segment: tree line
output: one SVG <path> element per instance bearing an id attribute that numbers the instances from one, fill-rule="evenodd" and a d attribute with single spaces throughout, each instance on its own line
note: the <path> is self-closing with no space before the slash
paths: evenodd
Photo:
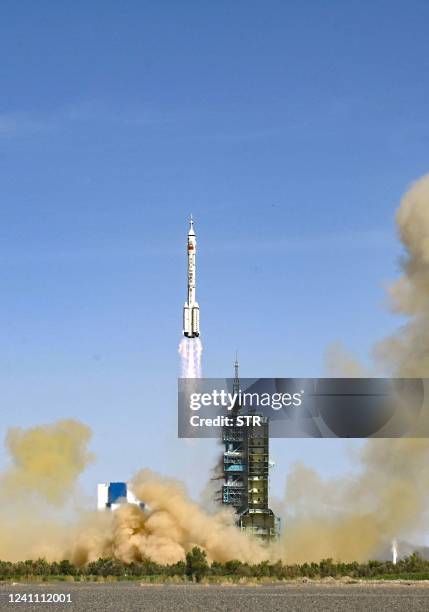
<path id="1" fill-rule="evenodd" d="M 169 565 L 161 565 L 147 559 L 137 562 L 126 563 L 114 558 L 100 558 L 83 566 L 76 566 L 67 559 L 50 563 L 43 558 L 16 562 L 0 561 L 0 581 L 15 578 L 44 578 L 64 576 L 71 576 L 81 579 L 100 576 L 104 577 L 135 578 L 150 576 L 172 577 L 177 576 L 199 582 L 204 578 L 212 576 L 225 577 L 271 578 L 281 580 L 307 577 L 316 579 L 329 577 L 376 578 L 402 575 L 412 577 L 429 578 L 429 562 L 416 552 L 394 564 L 390 561 L 371 560 L 366 563 L 353 562 L 349 563 L 335 562 L 331 559 L 323 559 L 319 563 L 283 564 L 280 560 L 275 563 L 264 561 L 258 564 L 248 564 L 235 559 L 222 563 L 214 561 L 209 565 L 205 551 L 195 546 L 186 556 L 186 560 Z"/>

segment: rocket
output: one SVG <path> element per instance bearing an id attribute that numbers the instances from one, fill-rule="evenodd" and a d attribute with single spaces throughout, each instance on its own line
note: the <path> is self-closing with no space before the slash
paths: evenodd
<path id="1" fill-rule="evenodd" d="M 199 306 L 195 299 L 196 279 L 196 239 L 192 216 L 191 214 L 190 221 L 190 225 L 188 233 L 187 242 L 187 300 L 184 305 L 183 314 L 183 330 L 184 336 L 191 338 L 200 336 L 199 321 Z"/>

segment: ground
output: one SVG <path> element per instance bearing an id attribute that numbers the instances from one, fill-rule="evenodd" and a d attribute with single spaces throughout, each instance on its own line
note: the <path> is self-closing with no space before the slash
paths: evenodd
<path id="1" fill-rule="evenodd" d="M 28 584 L 0 584 L 0 611 L 18 609 L 22 610 L 82 612 L 90 611 L 111 612 L 204 612 L 245 612 L 249 610 L 271 612 L 295 611 L 300 612 L 315 612 L 336 611 L 340 612 L 397 611 L 427 611 L 429 607 L 429 583 L 375 584 L 317 584 L 301 583 L 279 584 L 267 586 L 167 585 L 142 585 L 138 582 L 101 583 Z M 70 593 L 71 603 L 56 604 L 28 603 L 9 603 L 10 593 Z"/>

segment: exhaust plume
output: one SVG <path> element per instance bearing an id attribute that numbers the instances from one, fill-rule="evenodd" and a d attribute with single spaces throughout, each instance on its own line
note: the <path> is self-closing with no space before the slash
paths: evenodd
<path id="1" fill-rule="evenodd" d="M 201 364 L 202 360 L 202 344 L 200 338 L 197 337 L 193 338 L 183 338 L 179 345 L 178 351 L 181 357 L 181 378 L 200 378 L 202 375 L 202 368 Z"/>

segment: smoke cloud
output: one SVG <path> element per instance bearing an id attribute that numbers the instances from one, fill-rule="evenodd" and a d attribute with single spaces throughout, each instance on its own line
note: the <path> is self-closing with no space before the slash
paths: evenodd
<path id="1" fill-rule="evenodd" d="M 6 437 L 5 444 L 10 456 L 10 466 L 0 474 L 0 558 L 14 561 L 42 556 L 52 559 L 61 557 L 67 544 L 69 526 L 61 512 L 68 501 L 72 498 L 79 475 L 92 461 L 93 457 L 87 448 L 91 435 L 90 429 L 86 425 L 74 420 L 61 420 L 55 423 L 26 429 L 16 428 L 10 429 Z"/>
<path id="2" fill-rule="evenodd" d="M 290 562 L 319 561 L 322 557 L 346 561 L 364 561 L 378 556 L 393 539 L 417 536 L 424 531 L 428 523 L 427 507 L 429 478 L 429 445 L 427 440 L 418 439 L 368 440 L 356 454 L 358 472 L 342 478 L 325 481 L 316 472 L 298 464 L 288 478 L 284 503 L 285 513 L 285 529 L 282 543 L 284 559 Z"/>
<path id="3" fill-rule="evenodd" d="M 73 495 L 79 475 L 93 459 L 87 448 L 92 433 L 86 425 L 72 420 L 63 420 L 52 424 L 28 429 L 11 429 L 6 436 L 6 445 L 11 457 L 11 466 L 0 475 L 1 488 L 0 521 L 0 559 L 15 561 L 29 558 L 46 557 L 49 561 L 67 558 L 80 565 L 102 557 L 113 556 L 127 562 L 148 558 L 159 563 L 174 563 L 185 558 L 186 553 L 195 545 L 207 550 L 208 559 L 221 561 L 236 558 L 246 561 L 258 561 L 267 557 L 267 548 L 235 527 L 233 514 L 228 508 L 211 515 L 190 499 L 184 487 L 176 480 L 164 478 L 148 470 L 142 470 L 133 479 L 131 487 L 138 498 L 144 501 L 149 509 L 142 511 L 138 506 L 125 505 L 113 513 L 79 510 L 72 520 L 66 518 L 62 512 Z"/>
<path id="4" fill-rule="evenodd" d="M 131 484 L 134 494 L 147 505 L 148 509 L 143 512 L 138 506 L 126 505 L 116 510 L 110 518 L 111 528 L 108 533 L 94 525 L 84 529 L 78 534 L 77 543 L 71 553 L 72 560 L 83 563 L 107 554 L 111 554 L 126 562 L 137 561 L 148 558 L 158 563 L 169 564 L 185 559 L 185 555 L 194 546 L 198 546 L 206 551 L 209 560 L 225 561 L 233 558 L 245 561 L 257 562 L 267 558 L 268 551 L 265 546 L 235 527 L 233 513 L 227 508 L 212 515 L 205 511 L 188 497 L 185 489 L 181 483 L 173 479 L 164 478 L 149 470 L 142 470 L 134 478 Z"/>
<path id="5" fill-rule="evenodd" d="M 288 478 L 284 503 L 284 522 L 283 556 L 289 561 L 309 561 L 329 557 L 336 559 L 362 561 L 378 555 L 392 539 L 417 536 L 428 531 L 429 442 L 424 439 L 375 439 L 367 441 L 355 457 L 356 472 L 346 478 L 325 481 L 313 470 L 297 465 Z M 403 198 L 396 216 L 399 235 L 406 252 L 400 262 L 402 275 L 389 289 L 390 305 L 393 311 L 408 318 L 407 323 L 395 333 L 376 344 L 373 350 L 373 370 L 398 377 L 429 377 L 429 174 L 414 183 Z M 346 349 L 337 344 L 331 346 L 327 354 L 327 366 L 331 375 L 351 377 L 356 376 L 368 376 L 368 370 Z"/>
<path id="6" fill-rule="evenodd" d="M 414 183 L 402 200 L 396 218 L 400 237 L 405 250 L 401 265 L 403 273 L 400 277 L 389 289 L 390 304 L 393 311 L 408 318 L 408 322 L 396 333 L 376 345 L 374 352 L 375 357 L 392 375 L 407 377 L 429 377 L 429 174 Z"/>
<path id="7" fill-rule="evenodd" d="M 1 496 L 8 498 L 36 493 L 54 504 L 61 504 L 70 493 L 79 475 L 93 459 L 92 455 L 87 451 L 87 445 L 91 436 L 91 432 L 87 426 L 74 420 L 62 420 L 52 425 L 39 426 L 26 430 L 19 428 L 13 428 L 8 431 L 5 444 L 11 458 L 12 464 L 9 469 L 0 476 L 0 484 Z"/>

